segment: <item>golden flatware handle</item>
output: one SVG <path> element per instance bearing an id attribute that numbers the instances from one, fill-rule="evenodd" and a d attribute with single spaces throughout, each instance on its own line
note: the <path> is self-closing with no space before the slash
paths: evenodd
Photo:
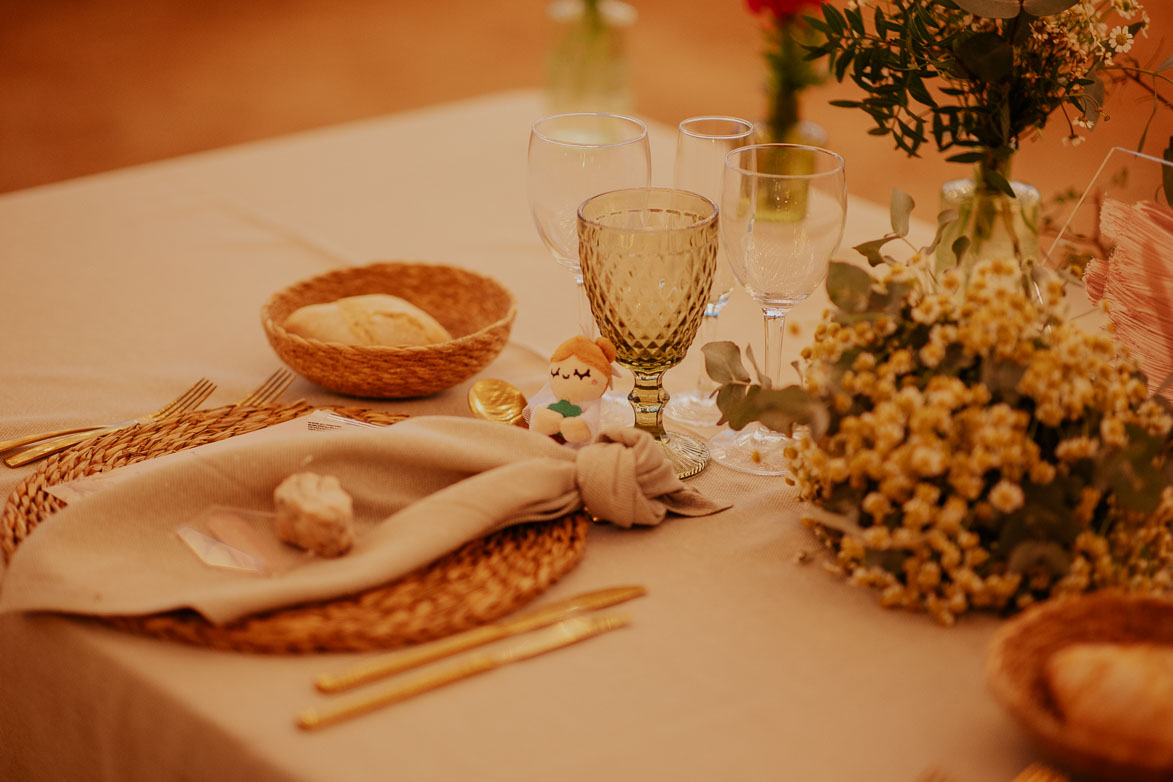
<path id="1" fill-rule="evenodd" d="M 392 655 L 357 665 L 339 674 L 325 674 L 315 678 L 315 687 L 323 693 L 337 693 L 382 678 L 417 667 L 426 663 L 483 645 L 507 636 L 506 628 L 496 625 L 486 625 L 425 646 L 399 652 Z"/>
<path id="2" fill-rule="evenodd" d="M 499 667 L 524 660 L 565 647 L 627 625 L 630 620 L 624 616 L 582 616 L 566 620 L 548 628 L 541 633 L 519 639 L 500 651 L 478 653 L 463 661 L 434 672 L 421 674 L 403 684 L 392 686 L 368 696 L 352 699 L 334 708 L 323 710 L 310 708 L 296 717 L 296 723 L 302 730 L 312 730 L 348 719 Z"/>
<path id="3" fill-rule="evenodd" d="M 4 458 L 4 463 L 10 467 L 19 467 L 103 434 L 121 427 L 102 427 L 91 430 L 57 437 L 44 442 L 19 451 Z"/>
<path id="4" fill-rule="evenodd" d="M 122 429 L 137 423 L 145 423 L 164 420 L 170 417 L 189 411 L 200 404 L 216 389 L 216 385 L 204 377 L 173 401 L 156 411 L 140 418 L 131 419 L 73 434 L 64 435 L 22 450 L 5 457 L 4 462 L 10 467 L 21 466 L 102 434 Z"/>
<path id="5" fill-rule="evenodd" d="M 91 431 L 101 427 L 93 426 L 82 426 L 30 435 L 3 441 L 0 441 L 0 453 L 2 453 L 36 443 L 40 441 L 67 435 L 83 432 Z"/>
<path id="6" fill-rule="evenodd" d="M 330 693 L 339 692 L 498 640 L 528 632 L 551 625 L 575 615 L 608 607 L 646 594 L 646 588 L 636 585 L 601 589 L 577 595 L 542 607 L 518 617 L 505 619 L 409 650 L 397 651 L 357 665 L 338 674 L 322 674 L 313 682 L 319 691 Z"/>
<path id="7" fill-rule="evenodd" d="M 323 727 L 382 708 L 443 686 L 496 668 L 501 664 L 488 655 L 478 655 L 463 663 L 431 674 L 420 676 L 408 683 L 389 688 L 363 698 L 357 698 L 333 708 L 322 711 L 315 709 L 308 709 L 297 717 L 297 726 L 305 731 Z"/>

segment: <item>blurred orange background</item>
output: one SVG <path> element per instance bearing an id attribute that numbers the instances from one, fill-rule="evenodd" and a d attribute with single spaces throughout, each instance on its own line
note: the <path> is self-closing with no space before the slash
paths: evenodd
<path id="1" fill-rule="evenodd" d="M 544 0 L 333 0 L 206 0 L 202 2 L 113 0 L 0 0 L 0 191 L 8 191 L 184 154 L 511 88 L 540 86 L 556 33 Z M 630 0 L 640 15 L 627 37 L 637 114 L 669 124 L 697 114 L 722 113 L 757 119 L 765 113 L 762 29 L 741 0 Z M 918 215 L 931 218 L 941 181 L 969 174 L 966 167 L 945 163 L 933 150 L 914 160 L 893 149 L 889 138 L 868 137 L 869 119 L 860 111 L 828 107 L 827 100 L 858 96 L 854 85 L 829 83 L 806 93 L 803 113 L 829 130 L 829 145 L 846 155 L 851 192 L 886 203 L 893 185 L 911 193 L 922 206 Z M 1017 156 L 1014 175 L 1050 194 L 1067 187 L 1084 188 L 1111 146 L 1135 147 L 1152 103 L 1145 91 L 1133 85 L 1112 93 L 1106 107 L 1110 117 L 1077 149 L 1060 144 L 1066 128 L 1061 119 Z M 1155 62 L 1173 53 L 1167 33 L 1173 20 L 1173 1 L 1146 0 L 1154 29 L 1134 50 L 1140 60 Z M 1151 128 L 1145 152 L 1159 157 L 1173 134 L 1173 110 L 1165 109 Z"/>

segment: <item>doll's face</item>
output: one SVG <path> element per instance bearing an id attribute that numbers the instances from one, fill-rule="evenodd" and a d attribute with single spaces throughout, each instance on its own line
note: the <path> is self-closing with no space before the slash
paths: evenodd
<path id="1" fill-rule="evenodd" d="M 600 398 L 605 392 L 607 378 L 601 375 L 598 369 L 591 367 L 572 355 L 560 361 L 553 362 L 549 365 L 550 373 L 550 388 L 554 395 L 575 404 Z"/>

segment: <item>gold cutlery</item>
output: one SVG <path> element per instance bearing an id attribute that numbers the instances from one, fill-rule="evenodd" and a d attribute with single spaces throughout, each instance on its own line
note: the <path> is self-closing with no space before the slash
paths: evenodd
<path id="1" fill-rule="evenodd" d="M 255 389 L 233 405 L 233 407 L 256 407 L 261 406 L 275 399 L 286 390 L 295 378 L 295 374 L 287 369 L 278 369 Z"/>
<path id="2" fill-rule="evenodd" d="M 5 457 L 4 462 L 10 467 L 21 466 L 97 436 L 136 424 L 161 421 L 190 410 L 198 406 L 216 389 L 216 385 L 203 377 L 173 401 L 158 410 L 140 417 L 84 431 L 54 437 Z"/>
<path id="3" fill-rule="evenodd" d="M 449 656 L 508 637 L 525 633 L 554 624 L 575 615 L 608 607 L 647 594 L 643 586 L 621 586 L 586 593 L 553 603 L 523 616 L 489 624 L 422 646 L 389 654 L 353 667 L 339 674 L 325 674 L 316 678 L 315 685 L 322 692 L 333 693 L 342 691 Z"/>
<path id="4" fill-rule="evenodd" d="M 0 441 L 0 454 L 31 444 L 48 439 L 76 433 L 93 431 L 102 427 L 98 426 L 82 426 L 34 434 L 8 440 Z"/>
<path id="5" fill-rule="evenodd" d="M 531 637 L 516 640 L 505 649 L 475 654 L 463 661 L 437 671 L 421 674 L 406 682 L 389 687 L 368 696 L 354 698 L 335 707 L 324 710 L 311 708 L 298 715 L 295 723 L 303 730 L 318 729 L 393 704 L 455 682 L 571 645 L 627 625 L 630 620 L 624 616 L 588 616 L 565 620 Z"/>
<path id="6" fill-rule="evenodd" d="M 9 451 L 44 440 L 77 433 L 118 426 L 136 422 L 146 422 L 167 417 L 174 406 L 181 402 L 183 398 L 194 390 L 202 383 L 207 381 L 202 379 L 178 397 L 157 410 L 131 420 L 108 425 L 98 425 L 75 427 L 34 434 L 8 440 L 0 441 L 0 454 Z"/>

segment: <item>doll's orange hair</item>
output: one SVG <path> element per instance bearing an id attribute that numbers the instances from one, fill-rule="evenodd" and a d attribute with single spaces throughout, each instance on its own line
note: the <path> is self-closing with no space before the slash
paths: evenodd
<path id="1" fill-rule="evenodd" d="M 612 342 L 603 336 L 593 341 L 581 335 L 576 335 L 562 342 L 551 357 L 551 362 L 561 361 L 571 356 L 575 357 L 593 369 L 597 369 L 606 382 L 605 388 L 610 387 L 611 379 L 611 362 L 615 359 L 616 350 Z"/>

